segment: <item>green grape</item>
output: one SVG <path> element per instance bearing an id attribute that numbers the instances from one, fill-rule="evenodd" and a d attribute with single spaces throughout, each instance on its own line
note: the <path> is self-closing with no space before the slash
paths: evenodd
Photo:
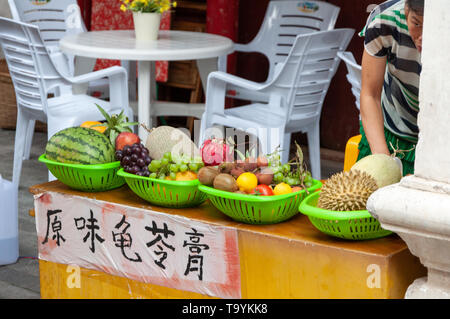
<path id="1" fill-rule="evenodd" d="M 284 176 L 283 175 L 283 174 L 279 172 L 275 174 L 274 175 L 274 181 L 278 183 L 282 181 L 283 181 Z"/>
<path id="2" fill-rule="evenodd" d="M 163 166 L 167 166 L 169 163 L 169 159 L 167 157 L 163 157 L 161 160 L 161 165 Z"/>
<path id="3" fill-rule="evenodd" d="M 148 167 L 150 172 L 155 173 L 158 171 L 158 168 L 151 164 L 153 163 L 152 161 Z"/>
<path id="4" fill-rule="evenodd" d="M 282 167 L 280 166 L 273 166 L 271 167 L 270 167 L 274 174 L 281 172 L 280 173 L 282 172 Z"/>
<path id="5" fill-rule="evenodd" d="M 170 172 L 170 178 L 173 180 L 177 179 L 176 178 L 176 173 L 174 172 Z"/>
<path id="6" fill-rule="evenodd" d="M 185 172 L 189 169 L 187 164 L 181 164 L 179 168 L 180 172 Z"/>
<path id="7" fill-rule="evenodd" d="M 168 159 L 169 163 L 172 159 L 172 157 L 171 152 L 167 152 L 163 154 L 163 158 L 164 158 Z"/>
<path id="8" fill-rule="evenodd" d="M 170 164 L 169 168 L 170 172 L 174 172 L 175 173 L 179 171 L 179 164 Z"/>
<path id="9" fill-rule="evenodd" d="M 290 165 L 288 164 L 284 164 L 282 167 L 283 172 L 287 173 L 290 172 Z"/>
<path id="10" fill-rule="evenodd" d="M 194 162 L 195 163 L 189 163 L 188 165 L 190 170 L 196 172 L 199 170 L 199 164 Z"/>
<path id="11" fill-rule="evenodd" d="M 157 178 L 157 176 L 156 172 L 154 172 L 150 174 L 149 177 L 152 178 Z"/>
<path id="12" fill-rule="evenodd" d="M 165 179 L 166 175 L 164 174 L 160 174 L 158 177 L 158 179 Z"/>
<path id="13" fill-rule="evenodd" d="M 288 185 L 293 186 L 291 185 L 296 185 L 296 183 L 295 179 L 291 177 L 287 177 L 285 181 Z"/>
<path id="14" fill-rule="evenodd" d="M 152 160 L 150 164 L 156 168 L 157 169 L 161 167 L 161 161 L 159 160 Z"/>

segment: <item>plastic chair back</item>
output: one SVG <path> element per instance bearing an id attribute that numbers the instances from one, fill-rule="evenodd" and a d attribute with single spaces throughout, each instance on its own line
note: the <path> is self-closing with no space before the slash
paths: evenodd
<path id="1" fill-rule="evenodd" d="M 354 29 L 334 29 L 336 30 L 323 31 L 297 36 L 294 44 L 284 64 L 278 74 L 270 85 L 281 96 L 286 100 L 285 104 L 286 108 L 284 112 L 288 121 L 295 121 L 296 119 L 308 117 L 309 118 L 320 116 L 323 103 L 332 79 L 336 72 L 340 62 L 337 53 L 346 49 L 354 33 Z"/>
<path id="2" fill-rule="evenodd" d="M 334 28 L 340 9 L 339 7 L 322 1 L 309 1 L 305 2 L 286 0 L 281 1 L 270 1 L 262 25 L 257 34 L 250 44 L 253 50 L 263 53 L 269 59 L 269 73 L 268 77 L 269 81 L 273 77 L 274 68 L 277 63 L 284 62 L 288 55 L 297 35 L 326 30 L 330 30 Z"/>
<path id="3" fill-rule="evenodd" d="M 47 46 L 53 46 L 57 47 L 60 39 L 68 33 L 74 33 L 85 32 L 86 28 L 83 21 L 79 7 L 76 0 L 57 0 L 45 2 L 46 1 L 14 0 L 8 0 L 13 19 L 38 26 L 41 32 L 42 38 Z"/>
<path id="4" fill-rule="evenodd" d="M 53 63 L 42 39 L 38 27 L 36 26 L 18 22 L 16 23 L 4 18 L 0 18 L 0 43 L 3 49 L 4 54 L 15 89 L 18 107 L 30 108 L 34 110 L 41 110 L 47 113 L 47 94 L 49 90 L 61 85 L 70 85 L 59 73 Z"/>
<path id="5" fill-rule="evenodd" d="M 348 81 L 352 87 L 352 92 L 355 97 L 355 104 L 359 112 L 360 109 L 360 103 L 361 81 L 361 66 L 357 64 L 357 63 L 352 53 L 348 51 L 344 52 L 338 52 L 338 56 L 343 62 L 344 60 L 348 72 L 346 77 Z"/>

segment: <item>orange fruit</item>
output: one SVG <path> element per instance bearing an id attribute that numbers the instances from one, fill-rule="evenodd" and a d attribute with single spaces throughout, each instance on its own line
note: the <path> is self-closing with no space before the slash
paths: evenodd
<path id="1" fill-rule="evenodd" d="M 105 132 L 107 128 L 105 125 L 99 126 L 95 126 L 93 125 L 103 124 L 102 122 L 94 121 L 85 121 L 79 126 L 83 127 L 90 128 L 95 130 L 101 133 L 103 133 Z"/>
<path id="2" fill-rule="evenodd" d="M 240 174 L 236 181 L 237 184 L 239 188 L 239 190 L 249 193 L 258 185 L 258 180 L 255 174 L 254 174 L 250 172 L 247 172 Z"/>
<path id="3" fill-rule="evenodd" d="M 292 193 L 292 189 L 291 186 L 286 183 L 283 182 L 276 185 L 273 191 L 275 195 L 280 195 L 285 194 Z"/>
<path id="4" fill-rule="evenodd" d="M 194 172 L 190 171 L 186 171 L 184 172 L 177 172 L 176 175 L 176 181 L 189 181 L 197 179 L 197 174 Z"/>

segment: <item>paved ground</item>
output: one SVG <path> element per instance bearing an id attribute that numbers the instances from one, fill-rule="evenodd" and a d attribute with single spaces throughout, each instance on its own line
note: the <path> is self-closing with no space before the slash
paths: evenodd
<path id="1" fill-rule="evenodd" d="M 19 253 L 20 257 L 16 264 L 0 266 L 0 299 L 35 299 L 40 298 L 39 270 L 37 256 L 37 246 L 34 217 L 29 216 L 29 210 L 33 208 L 33 198 L 28 190 L 30 186 L 42 183 L 47 181 L 47 171 L 45 165 L 36 160 L 44 151 L 46 140 L 46 133 L 35 133 L 32 147 L 30 160 L 23 161 L 22 176 L 19 189 L 19 236 L 20 248 Z M 8 180 L 12 180 L 14 137 L 15 131 L 0 130 L 0 143 L 1 147 L 0 158 L 0 173 L 2 177 Z M 343 166 L 343 159 L 342 154 L 335 152 L 331 152 L 324 150 L 322 153 L 322 178 L 328 177 L 332 174 L 341 170 Z M 305 158 L 307 158 L 307 152 L 305 148 Z"/>

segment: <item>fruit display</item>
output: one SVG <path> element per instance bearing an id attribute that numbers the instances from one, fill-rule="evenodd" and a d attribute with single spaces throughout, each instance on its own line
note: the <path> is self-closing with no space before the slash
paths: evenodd
<path id="1" fill-rule="evenodd" d="M 116 148 L 115 156 L 122 166 L 126 172 L 140 176 L 150 177 L 150 173 L 148 167 L 151 162 L 151 158 L 148 154 L 148 149 L 140 143 L 136 143 L 129 145 L 128 143 L 120 148 Z M 116 138 L 119 139 L 120 135 Z"/>
<path id="2" fill-rule="evenodd" d="M 148 167 L 150 173 L 149 177 L 154 178 L 165 180 L 177 180 L 182 181 L 189 180 L 193 180 L 197 179 L 197 173 L 199 169 L 203 167 L 203 164 L 199 158 L 195 159 L 196 158 L 192 159 L 188 156 L 178 156 L 169 152 L 164 153 L 161 159 L 152 159 Z"/>
<path id="3" fill-rule="evenodd" d="M 314 226 L 323 233 L 335 237 L 353 240 L 362 240 L 380 238 L 391 234 L 392 232 L 383 229 L 378 220 L 371 215 L 366 209 L 367 201 L 372 194 L 378 189 L 397 182 L 401 179 L 402 170 L 396 159 L 388 155 L 376 154 L 365 157 L 354 164 L 349 171 L 340 172 L 333 175 L 323 183 L 322 189 L 318 192 L 308 195 L 299 207 L 299 211 L 306 215 Z"/>
<path id="4" fill-rule="evenodd" d="M 201 184 L 225 191 L 234 192 L 242 194 L 267 196 L 287 194 L 300 191 L 312 186 L 313 180 L 310 173 L 306 169 L 303 162 L 303 154 L 299 145 L 297 144 L 296 158 L 285 164 L 281 164 L 280 157 L 278 150 L 266 156 L 265 155 L 255 156 L 254 152 L 249 151 L 244 155 L 222 140 L 213 139 L 211 140 L 206 140 L 201 149 L 202 159 L 205 165 L 198 173 L 198 178 Z M 234 161 L 234 151 L 238 155 L 239 159 Z"/>
<path id="5" fill-rule="evenodd" d="M 395 183 L 399 182 L 402 176 L 401 166 L 394 157 L 382 154 L 374 154 L 361 159 L 352 166 L 349 172 L 342 172 L 335 174 L 325 181 L 317 205 L 317 207 L 333 211 L 353 211 L 366 210 L 366 203 L 371 194 L 379 188 Z"/>
<path id="6" fill-rule="evenodd" d="M 354 211 L 365 210 L 367 201 L 369 197 L 374 191 L 378 189 L 376 182 L 371 176 L 366 173 L 355 170 L 356 171 L 342 172 L 335 174 L 328 179 L 323 185 L 317 205 L 317 207 L 333 211 Z"/>
<path id="7" fill-rule="evenodd" d="M 115 149 L 104 134 L 92 129 L 83 127 L 71 127 L 62 130 L 54 134 L 47 143 L 45 151 L 47 159 L 62 163 L 83 164 L 87 165 L 92 164 L 98 164 L 109 163 L 115 161 Z"/>
<path id="8" fill-rule="evenodd" d="M 103 132 L 109 139 L 112 145 L 115 146 L 116 142 L 116 139 L 120 133 L 125 132 L 132 132 L 132 129 L 130 127 L 139 124 L 136 122 L 128 122 L 128 119 L 122 110 L 120 114 L 114 114 L 110 115 L 102 108 L 97 104 L 95 104 L 97 108 L 104 117 L 106 122 L 104 124 L 106 127 L 105 131 Z M 96 126 L 90 127 L 94 129 Z"/>

